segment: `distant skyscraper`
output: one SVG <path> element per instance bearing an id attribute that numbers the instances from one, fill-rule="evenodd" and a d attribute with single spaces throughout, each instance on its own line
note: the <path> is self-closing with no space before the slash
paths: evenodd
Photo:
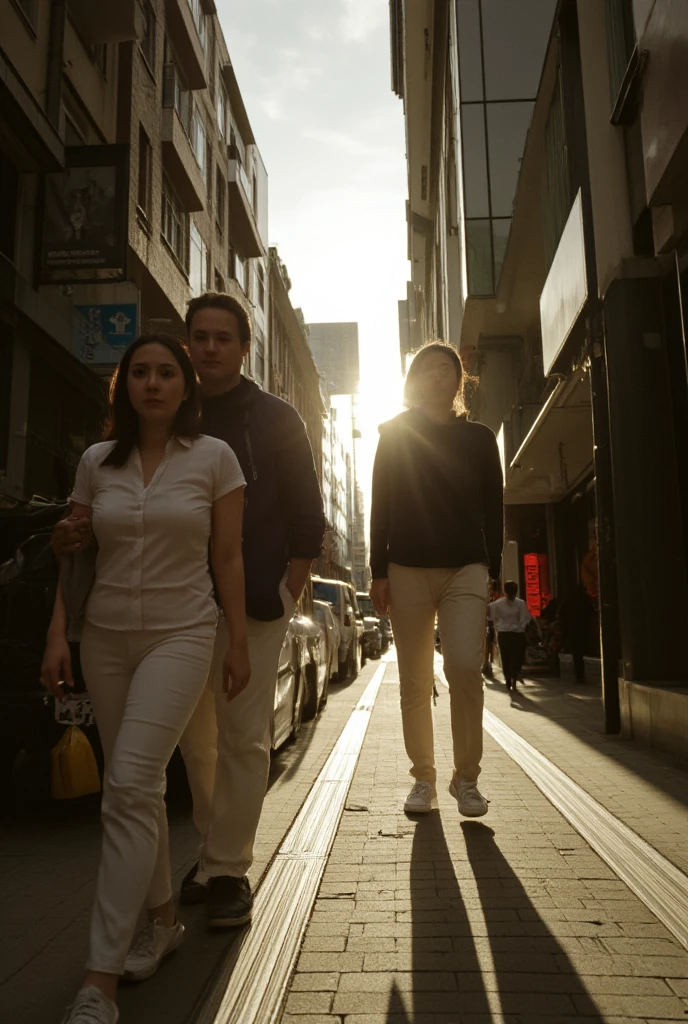
<path id="1" fill-rule="evenodd" d="M 359 384 L 359 348 L 357 323 L 317 323 L 308 325 L 310 347 L 328 395 L 347 394 L 354 394 L 358 392 Z"/>

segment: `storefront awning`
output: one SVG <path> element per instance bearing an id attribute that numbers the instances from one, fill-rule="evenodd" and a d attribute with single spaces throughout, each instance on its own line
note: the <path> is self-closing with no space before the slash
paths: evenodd
<path id="1" fill-rule="evenodd" d="M 529 504 L 555 502 L 563 498 L 591 471 L 593 459 L 593 445 L 590 388 L 587 373 L 579 370 L 572 378 L 557 385 L 507 469 L 505 499 L 508 504 Z"/>

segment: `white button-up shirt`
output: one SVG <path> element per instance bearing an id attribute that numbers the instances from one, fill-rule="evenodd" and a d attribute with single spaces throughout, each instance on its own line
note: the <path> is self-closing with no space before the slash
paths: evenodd
<path id="1" fill-rule="evenodd" d="M 100 464 L 114 446 L 114 441 L 95 444 L 82 455 L 70 501 L 91 507 L 93 531 L 98 544 L 95 579 L 85 610 L 86 622 L 114 630 L 169 630 L 212 626 L 218 620 L 209 568 L 212 503 L 231 491 L 246 484 L 236 456 L 225 442 L 202 434 L 195 438 L 171 438 L 162 460 L 148 485 L 144 487 L 141 460 L 136 446 L 123 468 Z"/>

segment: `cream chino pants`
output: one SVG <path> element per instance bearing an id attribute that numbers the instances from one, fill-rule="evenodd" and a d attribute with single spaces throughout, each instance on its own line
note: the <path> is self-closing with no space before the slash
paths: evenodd
<path id="1" fill-rule="evenodd" d="M 229 642 L 225 620 L 220 617 L 212 665 L 207 684 L 179 744 L 186 767 L 193 800 L 194 822 L 202 840 L 200 863 L 196 881 L 204 883 L 211 877 L 223 876 L 244 877 L 253 862 L 253 847 L 268 783 L 271 743 L 270 733 L 280 652 L 295 604 L 283 580 L 279 591 L 286 611 L 282 618 L 268 622 L 247 618 L 251 679 L 245 690 L 230 702 L 222 688 L 222 664 Z"/>
<path id="2" fill-rule="evenodd" d="M 459 569 L 427 569 L 390 564 L 388 570 L 390 590 L 390 611 L 399 668 L 402 723 L 406 751 L 411 762 L 410 774 L 419 781 L 436 783 L 432 705 L 434 674 L 434 626 L 436 614 L 439 621 L 445 674 L 449 687 L 455 776 L 476 781 L 480 772 L 483 744 L 482 736 L 483 692 L 482 666 L 488 592 L 488 574 L 485 565 L 472 564 Z"/>
<path id="3" fill-rule="evenodd" d="M 81 644 L 81 662 L 104 753 L 105 775 L 101 811 L 104 830 L 102 850 L 91 929 L 88 970 L 121 974 L 142 906 L 158 907 L 172 898 L 165 800 L 165 769 L 206 683 L 213 653 L 214 627 L 200 627 L 195 633 L 111 630 L 85 624 Z"/>

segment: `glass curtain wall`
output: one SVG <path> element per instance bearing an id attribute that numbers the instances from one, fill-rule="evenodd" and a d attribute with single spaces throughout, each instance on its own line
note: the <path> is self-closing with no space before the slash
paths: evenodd
<path id="1" fill-rule="evenodd" d="M 468 292 L 475 296 L 491 296 L 496 292 L 510 230 L 513 205 L 521 162 L 557 1 L 555 0 L 456 0 L 457 14 L 460 88 L 460 104 Z"/>

